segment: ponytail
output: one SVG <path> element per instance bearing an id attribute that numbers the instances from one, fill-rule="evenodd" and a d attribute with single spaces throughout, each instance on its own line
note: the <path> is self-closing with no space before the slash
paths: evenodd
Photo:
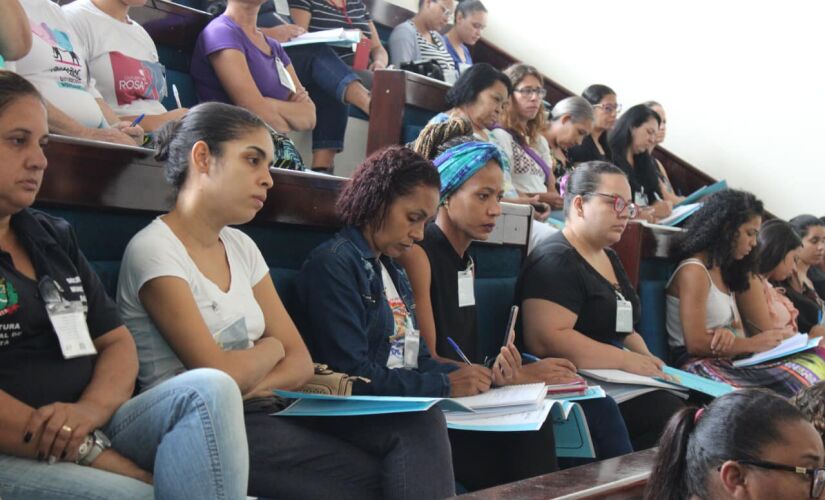
<path id="1" fill-rule="evenodd" d="M 659 443 L 659 448 L 656 459 L 645 493 L 645 500 L 682 500 L 688 498 L 686 481 L 688 442 L 698 420 L 697 415 L 701 415 L 701 409 L 693 407 L 688 407 L 681 410 L 673 416 L 664 431 Z"/>

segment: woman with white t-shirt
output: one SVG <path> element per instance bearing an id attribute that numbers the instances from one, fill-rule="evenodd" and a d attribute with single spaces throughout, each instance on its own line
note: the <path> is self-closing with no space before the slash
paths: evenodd
<path id="1" fill-rule="evenodd" d="M 160 63 L 156 46 L 146 30 L 138 23 L 129 18 L 129 8 L 143 6 L 147 0 L 78 0 L 61 7 L 84 49 L 90 73 L 96 83 L 96 88 L 118 116 L 122 119 L 131 121 L 143 114 L 142 127 L 148 131 L 154 131 L 167 121 L 179 118 L 187 112 L 184 108 L 168 111 L 161 102 L 167 92 L 165 69 Z"/>
<path id="2" fill-rule="evenodd" d="M 95 82 L 89 73 L 84 50 L 61 8 L 55 3 L 48 0 L 20 0 L 30 23 L 32 35 L 32 47 L 28 54 L 14 63 L 11 69 L 34 84 L 46 101 L 50 132 L 69 136 L 132 145 L 143 143 L 143 129 L 139 126 L 131 126 L 131 122 L 119 119 L 95 88 Z"/>
<path id="3" fill-rule="evenodd" d="M 198 367 L 212 367 L 228 373 L 237 383 L 244 398 L 245 419 L 250 453 L 249 495 L 279 498 L 428 498 L 450 496 L 454 490 L 445 418 L 435 407 L 428 412 L 343 418 L 271 417 L 285 402 L 272 394 L 273 389 L 296 390 L 305 385 L 314 372 L 310 354 L 278 295 L 261 252 L 245 233 L 227 226 L 248 223 L 263 206 L 273 181 L 269 170 L 274 160 L 273 144 L 263 120 L 242 108 L 212 101 L 193 107 L 182 119 L 166 124 L 158 133 L 158 160 L 165 162 L 165 174 L 178 193 L 173 209 L 136 234 L 125 251 L 118 283 L 118 308 L 136 341 L 140 363 L 138 381 L 143 391 L 181 372 Z"/>

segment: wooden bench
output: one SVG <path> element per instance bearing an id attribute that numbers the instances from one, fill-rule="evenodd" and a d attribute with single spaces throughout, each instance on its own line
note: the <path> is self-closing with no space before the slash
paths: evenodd
<path id="1" fill-rule="evenodd" d="M 615 458 L 552 473 L 459 496 L 460 498 L 470 500 L 496 500 L 505 499 L 509 500 L 556 499 L 641 499 L 655 458 L 655 448 Z"/>

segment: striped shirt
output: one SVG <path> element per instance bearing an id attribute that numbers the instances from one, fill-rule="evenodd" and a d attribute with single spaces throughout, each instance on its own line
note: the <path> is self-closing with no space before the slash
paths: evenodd
<path id="1" fill-rule="evenodd" d="M 362 0 L 346 0 L 346 9 L 337 6 L 327 0 L 288 0 L 289 7 L 307 11 L 311 14 L 308 31 L 313 32 L 339 28 L 352 29 L 360 29 L 367 38 L 371 38 L 371 30 L 370 25 L 371 17 Z"/>
<path id="2" fill-rule="evenodd" d="M 430 31 L 430 35 L 434 43 L 428 41 L 415 29 L 416 38 L 416 42 L 421 55 L 420 60 L 425 61 L 434 60 L 442 70 L 446 82 L 452 84 L 457 78 L 457 71 L 452 57 L 449 53 L 441 36 L 435 31 Z M 413 21 L 409 21 L 414 26 Z"/>

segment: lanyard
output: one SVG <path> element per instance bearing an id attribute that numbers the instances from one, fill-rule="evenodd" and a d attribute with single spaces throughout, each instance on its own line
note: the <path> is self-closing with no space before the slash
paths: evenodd
<path id="1" fill-rule="evenodd" d="M 347 6 L 348 0 L 342 0 L 342 5 L 339 7 L 335 2 L 335 0 L 327 0 L 338 10 L 340 10 L 344 18 L 348 25 L 353 26 L 353 20 L 349 17 L 348 12 Z"/>

